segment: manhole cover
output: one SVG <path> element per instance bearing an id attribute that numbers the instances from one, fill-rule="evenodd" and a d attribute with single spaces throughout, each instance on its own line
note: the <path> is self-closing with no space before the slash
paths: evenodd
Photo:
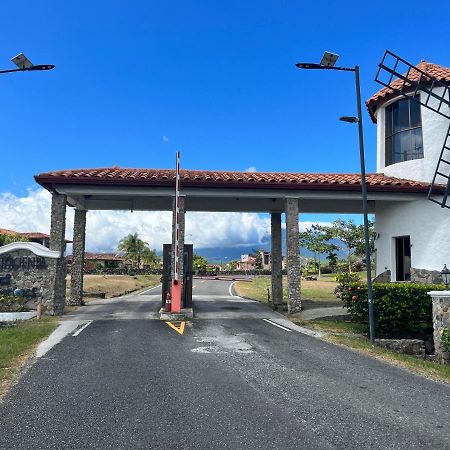
<path id="1" fill-rule="evenodd" d="M 231 310 L 239 310 L 242 308 L 235 306 L 224 306 L 222 307 L 221 308 L 221 309 L 233 311 Z"/>

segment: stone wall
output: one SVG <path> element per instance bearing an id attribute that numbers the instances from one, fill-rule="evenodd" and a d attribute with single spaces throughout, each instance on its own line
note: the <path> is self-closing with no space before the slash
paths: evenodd
<path id="1" fill-rule="evenodd" d="M 376 344 L 382 347 L 393 350 L 397 352 L 414 356 L 422 358 L 425 358 L 425 344 L 423 340 L 417 339 L 376 339 Z"/>
<path id="2" fill-rule="evenodd" d="M 374 283 L 387 283 L 391 282 L 391 271 L 389 270 L 385 270 L 385 271 L 376 276 L 373 280 Z"/>
<path id="3" fill-rule="evenodd" d="M 65 265 L 64 258 L 60 258 L 39 256 L 30 250 L 23 249 L 19 249 L 0 254 L 0 293 L 7 295 L 14 295 L 14 290 L 18 294 L 17 288 L 21 290 L 20 294 L 24 296 L 26 308 L 35 309 L 39 302 L 44 306 L 44 311 L 48 314 L 61 314 L 65 304 L 65 288 L 55 293 L 54 288 L 57 271 L 61 271 L 62 265 Z M 38 244 L 32 244 L 35 246 L 41 246 Z M 56 297 L 57 302 L 53 301 Z"/>
<path id="4" fill-rule="evenodd" d="M 438 271 L 429 270 L 423 269 L 411 268 L 411 282 L 423 284 L 443 284 L 441 273 Z"/>

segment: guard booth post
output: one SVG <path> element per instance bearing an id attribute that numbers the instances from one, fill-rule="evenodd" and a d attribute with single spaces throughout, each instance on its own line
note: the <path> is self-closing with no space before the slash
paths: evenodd
<path id="1" fill-rule="evenodd" d="M 193 244 L 184 244 L 183 261 L 184 273 L 182 287 L 182 301 L 181 308 L 192 308 L 192 280 L 194 272 L 193 271 Z M 166 302 L 167 294 L 171 290 L 172 278 L 171 266 L 172 254 L 171 252 L 172 246 L 171 244 L 163 244 L 163 264 L 162 287 L 162 307 L 164 307 Z"/>

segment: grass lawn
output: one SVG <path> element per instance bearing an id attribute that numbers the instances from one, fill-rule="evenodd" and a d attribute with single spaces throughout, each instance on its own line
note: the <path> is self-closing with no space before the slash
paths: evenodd
<path id="1" fill-rule="evenodd" d="M 21 367 L 29 356 L 33 353 L 39 342 L 49 335 L 56 327 L 59 319 L 56 317 L 44 317 L 40 320 L 32 320 L 24 322 L 10 328 L 0 329 L 0 399 L 17 375 Z"/>
<path id="2" fill-rule="evenodd" d="M 332 334 L 325 338 L 326 340 L 346 347 L 358 352 L 395 365 L 402 367 L 411 371 L 432 379 L 445 382 L 450 384 L 450 365 L 443 365 L 430 361 L 415 358 L 409 355 L 402 354 L 380 347 L 372 347 L 368 339 L 362 337 Z"/>
<path id="3" fill-rule="evenodd" d="M 316 331 L 320 331 L 330 333 L 349 333 L 362 334 L 367 333 L 369 327 L 365 324 L 351 322 L 347 320 L 328 318 L 309 320 L 304 320 L 293 316 L 289 316 L 289 320 L 298 325 Z"/>
<path id="4" fill-rule="evenodd" d="M 319 302 L 323 301 L 330 302 L 336 302 L 336 306 L 340 304 L 340 300 L 335 297 L 334 290 L 338 284 L 334 280 L 335 275 L 331 276 L 327 276 L 323 275 L 320 280 L 314 281 L 301 280 L 301 286 L 302 298 Z M 250 298 L 264 302 L 267 302 L 267 290 L 271 288 L 271 276 L 257 276 L 249 282 L 245 281 L 239 281 L 234 285 L 237 295 L 244 297 Z M 283 276 L 283 297 L 287 300 L 287 280 L 286 276 Z"/>
<path id="5" fill-rule="evenodd" d="M 88 293 L 94 293 L 105 292 L 107 298 L 119 296 L 135 290 L 147 287 L 152 287 L 160 284 L 160 275 L 139 275 L 135 276 L 123 275 L 84 275 L 84 291 Z M 70 296 L 70 274 L 67 278 L 67 288 L 66 295 Z"/>
<path id="6" fill-rule="evenodd" d="M 326 319 L 304 320 L 291 316 L 288 318 L 296 324 L 312 330 L 328 333 L 323 339 L 336 344 L 347 347 L 354 351 L 364 354 L 394 365 L 404 368 L 413 372 L 429 378 L 450 383 L 450 366 L 420 359 L 380 347 L 372 347 L 368 339 L 361 334 L 367 334 L 367 324 L 354 323 L 341 319 Z"/>

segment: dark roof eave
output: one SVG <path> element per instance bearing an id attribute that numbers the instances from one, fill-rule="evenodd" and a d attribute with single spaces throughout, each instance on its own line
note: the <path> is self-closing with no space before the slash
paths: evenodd
<path id="1" fill-rule="evenodd" d="M 361 184 L 339 183 L 304 183 L 282 182 L 275 183 L 259 182 L 229 182 L 181 180 L 181 187 L 200 188 L 243 189 L 262 189 L 297 190 L 330 191 L 360 191 Z M 55 185 L 59 185 L 108 186 L 108 185 L 130 187 L 175 187 L 175 180 L 169 180 L 165 181 L 157 180 L 104 179 L 82 178 L 72 178 L 52 176 L 51 177 L 35 176 L 36 182 L 51 192 Z M 428 185 L 419 186 L 397 185 L 373 185 L 367 184 L 367 188 L 368 192 L 418 193 L 427 193 L 429 189 Z"/>

